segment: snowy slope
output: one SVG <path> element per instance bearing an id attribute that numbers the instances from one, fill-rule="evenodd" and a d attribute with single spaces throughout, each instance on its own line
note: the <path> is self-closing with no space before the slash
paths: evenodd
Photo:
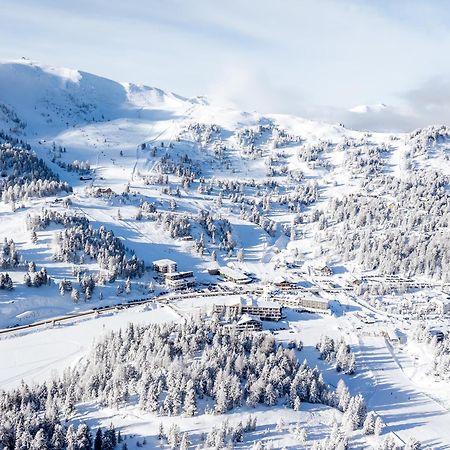
<path id="1" fill-rule="evenodd" d="M 26 134 L 33 135 L 55 132 L 63 129 L 94 121 L 102 122 L 119 118 L 139 118 L 141 110 L 149 106 L 154 107 L 161 104 L 166 106 L 183 104 L 185 100 L 173 95 L 169 95 L 158 89 L 130 84 L 123 84 L 85 72 L 69 69 L 59 69 L 34 63 L 28 60 L 20 60 L 14 62 L 0 64 L 0 74 L 1 104 L 12 110 L 26 125 Z M 7 123 L 5 116 L 3 120 Z"/>
<path id="2" fill-rule="evenodd" d="M 169 211 L 173 196 L 162 193 L 160 186 L 152 181 L 160 172 L 164 151 L 175 159 L 187 156 L 200 168 L 207 184 L 219 179 L 250 183 L 267 183 L 269 168 L 278 187 L 277 192 L 291 196 L 299 186 L 309 183 L 317 187 L 318 199 L 311 207 L 300 205 L 294 212 L 281 203 L 267 215 L 276 228 L 275 235 L 269 236 L 263 228 L 240 217 L 238 206 L 225 197 L 218 212 L 231 221 L 234 241 L 247 253 L 245 269 L 258 274 L 261 279 L 269 279 L 274 267 L 297 251 L 314 265 L 334 256 L 320 258 L 315 233 L 309 226 L 298 226 L 297 235 L 303 239 L 291 243 L 282 231 L 302 214 L 307 218 L 315 207 L 327 211 L 329 198 L 366 191 L 360 187 L 368 176 L 363 163 L 373 151 L 378 152 L 382 172 L 407 180 L 412 167 L 438 169 L 448 173 L 450 166 L 445 141 L 431 151 L 412 153 L 411 147 L 421 145 L 427 134 L 393 136 L 381 133 L 370 134 L 346 129 L 340 125 L 321 123 L 285 115 L 264 115 L 217 107 L 203 98 L 187 99 L 149 87 L 117 82 L 76 70 L 54 68 L 24 60 L 0 64 L 0 129 L 30 143 L 33 150 L 64 180 L 74 186 L 73 211 L 87 215 L 94 225 L 105 224 L 127 242 L 128 246 L 147 261 L 172 255 L 182 259 L 184 267 L 194 266 L 199 272 L 209 264 L 191 253 L 190 244 L 177 242 L 160 233 L 153 223 L 135 221 L 136 209 L 143 200 L 157 204 L 160 210 Z M 61 280 L 63 266 L 52 263 L 52 233 L 41 233 L 40 251 L 29 245 L 29 234 L 24 223 L 27 215 L 37 213 L 43 205 L 48 208 L 53 199 L 33 199 L 14 215 L 8 214 L 11 205 L 0 205 L 4 218 L 0 232 L 6 237 L 14 236 L 19 248 L 25 258 L 47 267 L 56 281 Z M 197 194 L 200 183 L 198 179 L 176 199 L 179 213 L 194 215 L 200 210 L 216 212 L 215 204 L 220 189 L 214 188 L 211 195 Z M 91 165 L 93 181 L 81 181 L 76 173 L 65 170 L 54 163 L 70 163 L 83 160 Z M 128 188 L 136 197 L 127 200 L 122 197 L 94 198 L 86 192 L 86 187 L 111 189 L 120 196 Z M 270 195 L 273 203 L 282 200 L 269 189 L 249 187 L 247 202 L 259 201 L 262 195 Z M 8 306 L 7 324 L 16 315 L 29 310 L 32 299 Z M 175 187 L 181 178 L 170 174 L 169 184 Z M 68 303 L 52 311 L 59 313 L 71 307 Z M 46 314 L 39 310 L 37 318 L 52 312 L 49 308 Z M 12 274 L 18 282 L 24 274 Z M 119 211 L 124 220 L 117 221 Z M 63 153 L 57 151 L 59 147 L 66 149 Z M 219 255 L 221 263 L 228 260 Z"/>
<path id="3" fill-rule="evenodd" d="M 363 391 L 369 404 L 385 421 L 388 432 L 396 433 L 404 441 L 416 434 L 430 447 L 448 448 L 450 436 L 440 431 L 449 414 L 431 396 L 446 406 L 450 394 L 444 378 L 432 381 L 439 386 L 430 394 L 425 386 L 432 375 L 424 370 L 404 370 L 414 364 L 401 348 L 386 345 L 384 329 L 395 325 L 403 339 L 426 316 L 431 323 L 448 326 L 448 315 L 438 319 L 428 300 L 417 316 L 403 305 L 418 302 L 420 288 L 384 292 L 372 279 L 357 286 L 351 283 L 366 276 L 380 277 L 387 261 L 372 270 L 369 260 L 336 250 L 336 242 L 373 225 L 370 239 L 380 239 L 380 249 L 389 250 L 389 238 L 396 230 L 383 218 L 372 216 L 369 206 L 406 219 L 401 235 L 438 237 L 448 232 L 445 209 L 448 181 L 427 197 L 407 184 L 417 176 L 433 180 L 435 171 L 444 179 L 450 172 L 450 132 L 444 127 L 432 127 L 409 134 L 367 133 L 287 115 L 250 113 L 216 106 L 203 97 L 189 99 L 151 87 L 113 81 L 81 71 L 55 68 L 25 60 L 0 64 L 0 131 L 29 143 L 32 149 L 60 178 L 73 186 L 73 192 L 0 201 L 0 241 L 13 238 L 21 258 L 46 268 L 53 282 L 41 287 L 26 287 L 24 267 L 9 270 L 15 289 L 0 291 L 0 328 L 145 297 L 167 289 L 150 268 L 153 260 L 167 258 L 176 260 L 180 270 L 193 270 L 197 281 L 231 287 L 206 271 L 211 266 L 228 265 L 249 273 L 256 281 L 249 287 L 275 289 L 274 282 L 284 279 L 319 290 L 319 296 L 335 302 L 336 309 L 330 317 L 287 312 L 286 330 L 277 332 L 277 339 L 285 344 L 294 338 L 304 340 L 305 348 L 299 356 L 319 366 L 328 385 L 335 385 L 343 376 L 317 357 L 315 346 L 323 333 L 345 338 L 355 352 L 360 370 L 354 378 L 344 377 L 353 395 Z M 64 228 L 56 223 L 36 231 L 36 243 L 27 226 L 28 217 L 42 214 L 42 209 L 84 216 L 96 230 L 103 225 L 148 267 L 142 278 L 132 280 L 129 293 L 117 293 L 126 281 L 123 277 L 96 286 L 91 298 L 75 302 L 68 293 L 61 295 L 57 285 L 65 279 L 78 286 L 76 270 L 95 275 L 107 272 L 95 259 L 56 260 L 57 236 Z M 0 341 L 0 348 L 7 356 L 0 367 L 0 387 L 17 386 L 21 378 L 38 382 L 83 356 L 92 340 L 107 330 L 123 326 L 127 320 L 149 323 L 173 320 L 175 313 L 160 308 L 114 316 Z M 132 406 L 124 414 L 125 431 L 155 438 L 155 417 L 143 416 Z M 415 274 L 412 281 L 431 290 L 430 299 L 445 288 L 444 267 Z M 333 420 L 334 412 L 309 406 L 298 416 L 300 421 L 310 421 L 312 436 Z M 295 442 L 272 429 L 276 426 L 265 410 L 257 411 L 262 423 L 259 432 L 267 442 L 272 434 L 277 445 L 297 448 Z M 366 211 L 353 230 L 340 214 L 331 215 L 331 206 L 344 198 L 356 204 L 350 211 Z M 177 303 L 183 317 L 197 309 L 211 309 L 211 299 L 199 298 Z M 83 412 L 78 413 L 96 424 L 119 414 L 107 410 Z M 383 114 L 389 108 L 382 104 L 352 108 L 352 114 Z M 431 212 L 439 217 L 435 228 L 424 221 L 432 214 L 424 208 L 434 195 L 443 197 Z M 173 218 L 189 221 L 191 236 L 175 236 Z M 91 168 L 84 174 L 67 169 L 67 165 L 81 162 Z M 197 424 L 187 421 L 183 428 L 194 426 L 203 430 L 210 418 L 202 416 Z M 402 191 L 384 188 L 387 178 L 401 182 Z M 373 315 L 375 325 L 362 324 L 356 313 Z M 316 271 L 326 264 L 332 267 L 334 274 L 326 277 Z M 366 449 L 370 439 L 357 435 L 353 442 Z M 203 213 L 214 223 L 214 234 L 200 218 Z M 141 204 L 153 205 L 158 213 L 146 215 Z M 429 253 L 440 255 L 448 241 L 437 241 L 439 251 Z M 230 227 L 229 235 L 219 237 L 219 227 Z M 292 424 L 297 417 L 279 408 Z M 413 241 L 410 250 L 426 245 L 421 241 Z M 170 218 L 171 223 L 158 221 L 156 214 Z M 416 206 L 406 202 L 415 195 L 419 199 Z M 394 255 L 390 265 L 405 257 Z M 99 190 L 112 190 L 106 195 L 96 195 Z M 203 253 L 198 251 L 198 243 L 204 243 Z M 381 281 L 396 284 L 388 276 Z M 143 429 L 152 421 L 151 432 Z M 227 249 L 227 239 L 235 245 Z"/>

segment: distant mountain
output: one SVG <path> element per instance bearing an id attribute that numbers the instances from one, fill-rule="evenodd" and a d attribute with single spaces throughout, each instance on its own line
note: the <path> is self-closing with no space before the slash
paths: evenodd
<path id="1" fill-rule="evenodd" d="M 40 134 L 44 131 L 63 129 L 94 121 L 100 122 L 121 117 L 140 118 L 142 109 L 164 105 L 168 109 L 184 104 L 189 101 L 182 97 L 151 87 L 118 82 L 82 71 L 50 67 L 24 59 L 0 64 L 0 123 L 9 128 L 17 128 L 17 131 L 26 131 Z"/>

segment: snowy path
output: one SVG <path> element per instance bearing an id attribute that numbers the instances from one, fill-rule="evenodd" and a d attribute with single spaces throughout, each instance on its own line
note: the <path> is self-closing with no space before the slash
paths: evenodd
<path id="1" fill-rule="evenodd" d="M 376 411 L 383 419 L 387 426 L 387 430 L 396 433 L 404 442 L 412 435 L 423 443 L 425 448 L 440 449 L 450 449 L 450 413 L 432 399 L 419 391 L 406 376 L 396 362 L 388 348 L 383 338 L 363 337 L 360 340 L 360 352 L 358 356 L 359 367 L 364 368 L 365 380 L 360 380 L 360 385 L 367 400 L 369 409 Z"/>

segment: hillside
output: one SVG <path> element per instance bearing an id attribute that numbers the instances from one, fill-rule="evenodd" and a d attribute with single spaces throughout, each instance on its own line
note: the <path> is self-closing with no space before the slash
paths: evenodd
<path id="1" fill-rule="evenodd" d="M 288 259 L 297 260 L 306 266 L 321 264 L 345 264 L 350 270 L 383 269 L 383 265 L 372 261 L 354 265 L 354 261 L 362 262 L 360 251 L 368 245 L 367 238 L 350 224 L 368 220 L 360 216 L 370 202 L 382 216 L 388 207 L 393 216 L 389 230 L 395 240 L 395 228 L 417 226 L 403 223 L 395 217 L 400 204 L 407 209 L 409 193 L 403 200 L 404 183 L 421 183 L 416 189 L 423 190 L 423 178 L 430 170 L 441 172 L 441 178 L 432 181 L 431 190 L 446 188 L 449 165 L 447 144 L 448 134 L 446 128 L 432 128 L 406 135 L 368 134 L 346 129 L 341 126 L 313 122 L 290 116 L 268 116 L 218 108 L 203 99 L 187 99 L 152 88 L 119 83 L 75 70 L 50 68 L 23 60 L 0 65 L 1 128 L 12 137 L 25 141 L 59 178 L 73 187 L 71 212 L 85 214 L 93 224 L 102 224 L 128 240 L 127 245 L 149 265 L 152 261 L 173 254 L 175 259 L 181 258 L 185 269 L 193 267 L 200 271 L 210 265 L 210 254 L 214 249 L 220 263 L 232 261 L 238 249 L 245 249 L 243 268 L 254 273 L 264 281 L 276 266 Z M 25 217 L 40 212 L 43 205 L 56 211 L 55 198 L 31 199 L 24 205 L 15 200 L 15 215 L 5 214 L 12 205 L 4 205 L 5 219 L 2 232 L 6 238 L 13 237 L 24 258 L 46 266 L 56 280 L 62 277 L 53 261 L 48 232 L 39 232 L 37 245 L 28 246 L 30 231 L 25 230 Z M 141 216 L 143 203 L 159 213 L 187 220 L 195 241 L 203 234 L 204 257 L 189 250 L 193 244 L 165 238 L 157 229 L 154 218 L 136 221 L 136 215 Z M 230 222 L 234 253 L 220 248 L 220 241 L 212 245 L 210 232 L 195 223 L 200 210 L 206 212 L 214 222 L 222 217 Z M 448 259 L 448 244 L 443 240 L 437 274 L 421 268 L 387 267 L 384 271 L 406 275 L 415 275 L 440 282 L 448 280 L 448 273 L 440 274 Z M 342 240 L 336 232 L 343 226 L 355 234 L 358 246 Z M 342 220 L 342 207 L 358 208 L 354 220 Z M 366 228 L 372 236 L 381 229 L 378 216 Z M 440 223 L 430 238 L 438 240 L 447 223 Z M 97 195 L 99 189 L 113 190 L 113 195 Z M 449 201 L 445 190 L 441 202 Z"/>
<path id="2" fill-rule="evenodd" d="M 324 392 L 339 380 L 313 348 L 324 332 L 332 335 L 338 345 L 342 337 L 353 348 L 359 369 L 355 378 L 342 374 L 354 396 L 363 391 L 370 408 L 377 409 L 396 438 L 404 442 L 415 434 L 399 419 L 392 420 L 387 392 L 373 399 L 369 392 L 384 379 L 400 386 L 398 397 L 406 416 L 422 411 L 416 403 L 409 405 L 405 389 L 417 390 L 417 399 L 433 412 L 421 426 L 427 442 L 446 442 L 448 436 L 438 436 L 442 419 L 437 412 L 449 405 L 450 391 L 439 389 L 450 377 L 448 336 L 442 345 L 432 340 L 431 329 L 449 330 L 447 311 L 441 313 L 438 300 L 448 296 L 450 277 L 449 209 L 450 129 L 439 125 L 403 134 L 369 133 L 286 115 L 245 112 L 216 106 L 203 97 L 187 98 L 152 87 L 121 83 L 80 71 L 54 68 L 23 60 L 0 64 L 0 225 L 2 277 L 0 281 L 0 328 L 27 325 L 46 319 L 129 303 L 133 300 L 161 298 L 174 305 L 144 312 L 151 324 L 153 311 L 157 322 L 170 323 L 198 313 L 210 319 L 213 300 L 204 295 L 207 289 L 223 291 L 225 296 L 245 293 L 284 303 L 284 295 L 311 295 L 331 303 L 331 316 L 309 315 L 287 308 L 279 338 L 285 346 L 291 338 L 306 339 L 306 348 L 299 354 L 312 366 L 319 364 L 327 385 L 318 398 L 319 412 L 308 411 L 315 428 L 325 422 L 332 429 L 330 408 L 339 409 Z M 179 271 L 192 271 L 197 285 L 181 292 L 193 294 L 185 301 L 154 270 L 151 262 L 162 259 L 175 260 Z M 24 373 L 5 371 L 4 386 L 15 386 L 21 376 L 33 375 L 29 381 L 43 381 L 38 360 Z M 217 276 L 211 269 L 228 266 L 252 282 L 244 288 Z M 418 368 L 414 362 L 417 353 L 431 347 L 436 355 Z M 386 344 L 387 330 L 397 330 L 403 348 Z M 369 440 L 356 432 L 351 439 L 356 448 L 367 448 Z M 55 368 L 61 369 L 61 348 L 52 347 Z M 371 351 L 381 356 L 386 374 L 369 357 Z M 76 358 L 84 356 L 87 342 L 74 346 Z M 75 395 L 78 402 L 96 401 L 97 395 Z M 102 415 L 118 402 L 102 399 Z M 386 105 L 355 108 L 358 113 L 381 109 Z M 275 434 L 275 439 L 293 448 L 296 444 Z M 419 333 L 416 328 L 425 318 L 429 327 Z M 59 392 L 61 405 L 67 395 L 66 387 Z M 143 389 L 141 374 L 133 393 Z M 180 358 L 191 361 L 183 346 Z M 313 403 L 315 397 L 305 395 L 302 401 Z M 85 389 L 71 380 L 71 389 Z M 318 439 L 329 436 L 310 430 Z M 200 414 L 208 416 L 208 402 Z M 294 362 L 290 372 L 301 370 Z M 279 293 L 283 285 L 293 289 Z M 172 372 L 171 361 L 163 369 Z M 258 408 L 258 417 L 267 420 Z M 202 340 L 197 351 L 207 345 Z"/>

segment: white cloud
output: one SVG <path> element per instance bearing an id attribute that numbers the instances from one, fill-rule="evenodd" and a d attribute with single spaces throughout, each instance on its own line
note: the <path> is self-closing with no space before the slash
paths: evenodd
<path id="1" fill-rule="evenodd" d="M 207 96 L 213 101 L 226 106 L 241 108 L 247 110 L 263 112 L 273 112 L 298 113 L 302 103 L 302 98 L 300 94 L 300 90 L 290 91 L 274 84 L 263 70 L 240 63 L 235 63 L 226 64 L 222 73 L 216 80 L 212 81 L 207 90 Z"/>

